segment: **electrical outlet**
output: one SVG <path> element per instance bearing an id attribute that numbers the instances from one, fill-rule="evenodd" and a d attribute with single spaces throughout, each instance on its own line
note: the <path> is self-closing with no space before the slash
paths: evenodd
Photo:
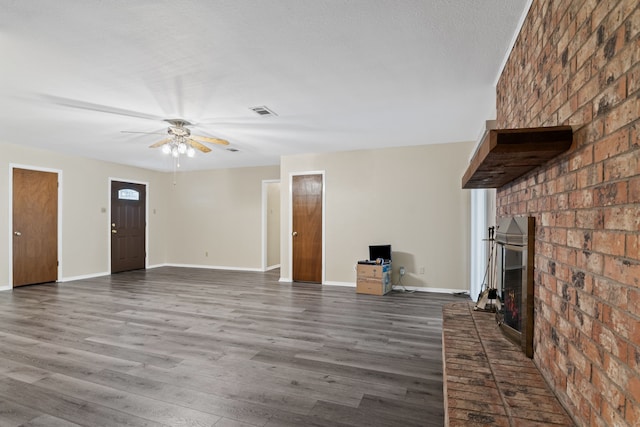
<path id="1" fill-rule="evenodd" d="M 419 272 L 419 274 L 424 275 L 425 273 L 425 267 L 420 267 Z"/>
<path id="2" fill-rule="evenodd" d="M 405 272 L 405 267 L 400 267 L 399 272 L 400 276 L 404 276 L 406 271 Z"/>
<path id="3" fill-rule="evenodd" d="M 208 257 L 208 251 L 205 251 L 205 257 Z"/>

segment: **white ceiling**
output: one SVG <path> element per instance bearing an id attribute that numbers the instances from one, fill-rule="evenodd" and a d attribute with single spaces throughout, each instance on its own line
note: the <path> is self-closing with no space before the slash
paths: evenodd
<path id="1" fill-rule="evenodd" d="M 234 153 L 213 146 L 213 152 L 182 161 L 182 169 L 190 170 L 278 164 L 282 155 L 476 140 L 484 121 L 493 118 L 495 107 L 495 81 L 529 0 L 157 0 L 3 0 L 0 9 L 0 142 L 31 146 L 157 170 L 170 170 L 173 163 L 158 150 L 147 148 L 163 135 L 124 133 L 120 131 L 166 132 L 165 118 L 182 118 L 196 124 L 192 133 L 227 139 L 238 152 Z M 261 117 L 248 108 L 266 105 L 279 116 Z"/>

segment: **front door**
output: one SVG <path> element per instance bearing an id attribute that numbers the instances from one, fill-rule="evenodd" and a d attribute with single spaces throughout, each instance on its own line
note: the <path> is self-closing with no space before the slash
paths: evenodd
<path id="1" fill-rule="evenodd" d="M 58 257 L 57 249 L 58 199 L 58 173 L 14 168 L 13 173 L 12 219 L 13 223 L 13 287 L 33 284 L 57 281 Z"/>
<path id="2" fill-rule="evenodd" d="M 111 186 L 111 273 L 140 269 L 145 269 L 146 250 L 145 246 L 146 228 L 146 186 L 142 184 L 136 184 L 117 181 L 112 181 Z"/>
<path id="3" fill-rule="evenodd" d="M 322 283 L 322 222 L 323 208 L 322 204 L 323 176 L 319 175 L 298 175 L 292 177 L 292 223 L 293 227 L 292 240 L 292 254 L 293 280 L 303 282 Z"/>

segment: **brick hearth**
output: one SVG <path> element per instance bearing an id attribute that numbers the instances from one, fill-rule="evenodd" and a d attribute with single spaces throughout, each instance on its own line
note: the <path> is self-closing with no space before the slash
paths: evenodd
<path id="1" fill-rule="evenodd" d="M 472 303 L 463 302 L 446 305 L 443 310 L 443 347 L 445 414 L 445 426 L 573 426 L 574 424 L 551 391 L 531 359 L 527 358 L 520 349 L 503 336 L 495 321 L 494 313 L 474 311 Z"/>

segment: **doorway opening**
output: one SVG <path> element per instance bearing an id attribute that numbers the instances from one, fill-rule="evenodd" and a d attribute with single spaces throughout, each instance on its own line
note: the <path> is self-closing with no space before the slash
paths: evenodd
<path id="1" fill-rule="evenodd" d="M 279 180 L 262 180 L 262 187 L 262 270 L 267 271 L 275 269 L 280 267 L 280 195 L 281 193 Z"/>

